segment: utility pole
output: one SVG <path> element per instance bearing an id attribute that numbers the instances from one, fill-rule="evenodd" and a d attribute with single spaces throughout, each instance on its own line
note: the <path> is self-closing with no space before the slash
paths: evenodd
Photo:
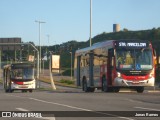
<path id="1" fill-rule="evenodd" d="M 70 52 L 71 56 L 71 81 L 72 79 L 72 52 Z"/>
<path id="2" fill-rule="evenodd" d="M 41 25 L 42 23 L 46 23 L 47 22 L 39 21 L 36 20 L 35 23 L 36 21 L 39 25 L 39 52 L 40 62 L 39 60 L 40 66 L 40 74 L 41 72 Z"/>
<path id="3" fill-rule="evenodd" d="M 92 46 L 92 0 L 90 0 L 90 46 Z"/>

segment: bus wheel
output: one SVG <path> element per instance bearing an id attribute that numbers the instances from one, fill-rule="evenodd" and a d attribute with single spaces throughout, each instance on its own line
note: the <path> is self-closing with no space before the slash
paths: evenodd
<path id="1" fill-rule="evenodd" d="M 5 89 L 5 92 L 8 93 L 9 91 L 9 89 Z"/>
<path id="2" fill-rule="evenodd" d="M 8 92 L 11 93 L 15 90 L 9 89 Z"/>
<path id="3" fill-rule="evenodd" d="M 87 87 L 87 81 L 85 79 L 83 82 L 83 89 L 85 92 L 89 92 L 89 87 Z"/>
<path id="4" fill-rule="evenodd" d="M 95 90 L 95 88 L 89 88 L 89 92 L 94 92 Z"/>
<path id="5" fill-rule="evenodd" d="M 30 93 L 32 93 L 32 90 L 29 90 Z"/>
<path id="6" fill-rule="evenodd" d="M 11 83 L 9 86 L 8 92 L 11 93 L 15 90 L 11 89 Z"/>
<path id="7" fill-rule="evenodd" d="M 143 93 L 144 89 L 144 87 L 138 87 L 136 88 L 137 92 L 138 93 Z"/>
<path id="8" fill-rule="evenodd" d="M 116 87 L 112 89 L 114 90 L 113 91 L 116 93 L 118 93 L 120 89 L 121 88 Z"/>
<path id="9" fill-rule="evenodd" d="M 108 92 L 107 81 L 105 77 L 103 77 L 102 80 L 102 91 L 107 92 Z"/>
<path id="10" fill-rule="evenodd" d="M 27 90 L 22 90 L 22 93 L 27 92 Z"/>

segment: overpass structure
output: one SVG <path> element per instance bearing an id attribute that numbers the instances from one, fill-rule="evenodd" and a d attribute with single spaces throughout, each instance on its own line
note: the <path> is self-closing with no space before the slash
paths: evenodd
<path id="1" fill-rule="evenodd" d="M 29 43 L 0 43 L 0 46 L 16 46 L 20 45 L 18 46 L 25 45 L 30 45 L 32 48 L 33 46 L 33 48 L 37 53 L 37 69 L 36 67 L 37 71 L 37 78 L 39 78 L 39 58 L 40 60 L 39 55 L 39 51 L 38 50 L 33 44 Z M 1 65 L 1 49 L 0 51 L 0 67 Z"/>

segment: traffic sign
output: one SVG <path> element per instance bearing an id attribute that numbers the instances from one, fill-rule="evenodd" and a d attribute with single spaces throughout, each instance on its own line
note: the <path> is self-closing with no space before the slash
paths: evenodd
<path id="1" fill-rule="evenodd" d="M 2 45 L 1 43 L 21 43 L 21 38 L 0 38 L 0 46 L 0 50 L 4 51 L 9 50 L 20 50 L 21 49 L 21 45 L 15 45 L 17 44 L 13 45 L 15 44 L 11 45 Z"/>

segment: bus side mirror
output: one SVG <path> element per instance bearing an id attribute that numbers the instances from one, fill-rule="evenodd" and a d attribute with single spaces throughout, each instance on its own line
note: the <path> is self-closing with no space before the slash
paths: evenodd
<path id="1" fill-rule="evenodd" d="M 158 56 L 158 61 L 156 55 L 156 50 L 154 48 L 153 50 L 154 62 L 155 65 L 157 65 L 157 61 L 159 65 L 159 58 Z"/>
<path id="2" fill-rule="evenodd" d="M 157 65 L 157 60 L 155 56 L 154 59 L 154 64 Z M 158 59 L 158 63 L 159 65 L 159 61 Z"/>
<path id="3" fill-rule="evenodd" d="M 154 48 L 153 51 L 154 56 L 156 56 L 156 50 Z"/>

